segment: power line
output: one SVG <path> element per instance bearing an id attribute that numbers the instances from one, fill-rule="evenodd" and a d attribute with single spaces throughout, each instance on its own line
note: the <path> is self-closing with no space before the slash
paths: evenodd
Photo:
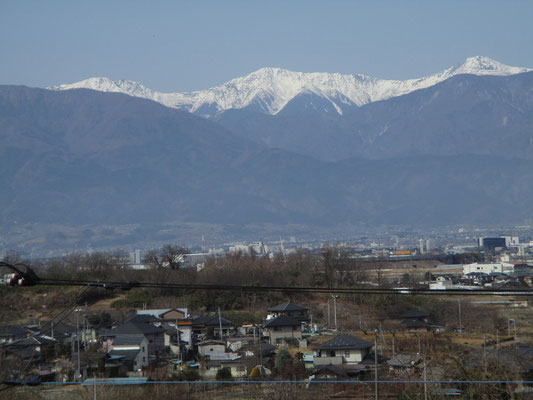
<path id="1" fill-rule="evenodd" d="M 138 380 L 132 380 L 128 382 L 121 381 L 119 382 L 111 380 L 96 380 L 97 385 L 158 384 L 279 384 L 288 383 L 292 384 L 335 383 L 372 384 L 374 384 L 374 380 L 363 381 L 359 380 L 241 380 L 219 381 L 207 381 L 203 380 L 191 381 L 160 381 Z M 475 384 L 533 384 L 533 381 L 515 380 L 423 380 L 378 380 L 377 382 L 381 384 Z M 93 379 L 88 379 L 88 383 L 75 381 L 69 382 L 42 382 L 41 385 L 83 385 L 94 384 Z M 6 384 L 10 384 L 7 382 L 0 382 Z"/>
<path id="2" fill-rule="evenodd" d="M 285 286 L 251 285 L 223 285 L 164 283 L 129 281 L 103 281 L 52 279 L 40 279 L 36 284 L 42 285 L 61 286 L 84 286 L 126 290 L 134 288 L 159 288 L 183 290 L 206 290 L 229 291 L 245 291 L 256 292 L 260 291 L 275 292 L 308 293 L 316 293 L 357 294 L 381 294 L 404 295 L 439 295 L 484 296 L 488 295 L 503 296 L 533 296 L 533 289 L 475 289 L 450 289 L 432 290 L 424 288 L 379 288 L 319 287 Z"/>
<path id="3" fill-rule="evenodd" d="M 160 288 L 182 290 L 248 291 L 255 292 L 261 291 L 301 293 L 345 294 L 420 295 L 438 295 L 484 296 L 488 295 L 501 296 L 533 296 L 533 289 L 528 288 L 522 289 L 497 289 L 493 288 L 469 289 L 442 289 L 432 290 L 424 288 L 376 288 L 318 287 L 284 286 L 250 285 L 231 285 L 185 284 L 127 281 L 110 281 L 40 278 L 26 265 L 27 272 L 22 272 L 16 266 L 0 261 L 0 266 L 4 266 L 16 271 L 23 281 L 23 285 L 78 286 L 99 287 L 109 289 L 115 289 L 128 290 L 134 288 Z"/>

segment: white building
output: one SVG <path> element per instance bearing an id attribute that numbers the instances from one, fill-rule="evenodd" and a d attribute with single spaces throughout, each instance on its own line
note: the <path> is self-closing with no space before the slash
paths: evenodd
<path id="1" fill-rule="evenodd" d="M 514 265 L 508 263 L 503 262 L 499 263 L 476 263 L 468 264 L 463 266 L 463 274 L 466 275 L 472 273 L 495 274 L 512 274 L 514 271 Z"/>

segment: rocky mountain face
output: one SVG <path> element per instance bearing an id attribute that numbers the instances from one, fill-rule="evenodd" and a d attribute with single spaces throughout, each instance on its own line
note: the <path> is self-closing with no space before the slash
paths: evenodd
<path id="1" fill-rule="evenodd" d="M 463 74 L 504 76 L 527 72 L 528 68 L 507 66 L 489 58 L 477 56 L 469 58 L 462 63 L 426 77 L 406 80 L 383 80 L 360 74 L 318 73 L 308 73 L 296 72 L 278 68 L 264 68 L 207 90 L 184 93 L 164 93 L 151 90 L 136 82 L 124 80 L 115 81 L 102 77 L 92 78 L 72 84 L 65 84 L 50 88 L 56 90 L 64 90 L 83 88 L 106 92 L 118 92 L 137 97 L 153 100 L 169 107 L 185 110 L 206 117 L 213 117 L 222 112 L 232 110 L 243 110 L 271 115 L 277 114 L 291 105 L 290 110 L 298 114 L 310 112 L 344 114 L 362 105 L 399 96 L 432 86 L 453 76 Z"/>
<path id="2" fill-rule="evenodd" d="M 232 110 L 217 115 L 214 120 L 240 136 L 274 148 L 280 148 L 326 160 L 334 161 L 352 157 L 375 158 L 381 159 L 419 155 L 457 155 L 478 154 L 533 159 L 533 72 L 509 76 L 490 76 L 458 75 L 436 85 L 401 96 L 367 104 L 344 114 L 310 112 L 306 114 L 290 112 L 290 102 L 277 116 L 242 110 Z"/>

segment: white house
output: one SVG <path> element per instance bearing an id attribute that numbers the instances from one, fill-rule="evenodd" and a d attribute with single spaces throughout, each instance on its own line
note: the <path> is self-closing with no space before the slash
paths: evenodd
<path id="1" fill-rule="evenodd" d="M 211 356 L 214 354 L 222 354 L 226 353 L 226 343 L 222 341 L 212 340 L 209 340 L 197 343 L 199 355 L 203 357 L 206 356 Z"/>
<path id="2" fill-rule="evenodd" d="M 266 322 L 263 327 L 263 334 L 268 337 L 269 344 L 275 345 L 278 344 L 287 339 L 293 339 L 302 340 L 302 335 L 301 322 L 291 317 L 281 315 Z"/>
<path id="3" fill-rule="evenodd" d="M 373 344 L 348 334 L 342 334 L 324 343 L 317 348 L 317 352 L 314 358 L 314 363 L 315 367 L 321 365 L 357 364 L 363 361 L 364 358 L 369 354 Z"/>

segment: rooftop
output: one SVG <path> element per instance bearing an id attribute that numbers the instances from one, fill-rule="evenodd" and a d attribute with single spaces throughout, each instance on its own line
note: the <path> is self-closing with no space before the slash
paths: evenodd
<path id="1" fill-rule="evenodd" d="M 275 318 L 268 320 L 264 325 L 265 328 L 275 327 L 288 326 L 301 326 L 301 322 L 291 317 L 283 315 L 282 315 Z"/>
<path id="2" fill-rule="evenodd" d="M 351 335 L 347 334 L 342 334 L 324 343 L 318 347 L 318 350 L 348 349 L 364 349 L 373 347 L 373 344 L 361 339 Z"/>
<path id="3" fill-rule="evenodd" d="M 293 303 L 289 301 L 283 303 L 276 306 L 270 308 L 269 311 L 274 312 L 295 311 L 303 311 L 310 310 L 306 307 L 304 307 Z"/>

